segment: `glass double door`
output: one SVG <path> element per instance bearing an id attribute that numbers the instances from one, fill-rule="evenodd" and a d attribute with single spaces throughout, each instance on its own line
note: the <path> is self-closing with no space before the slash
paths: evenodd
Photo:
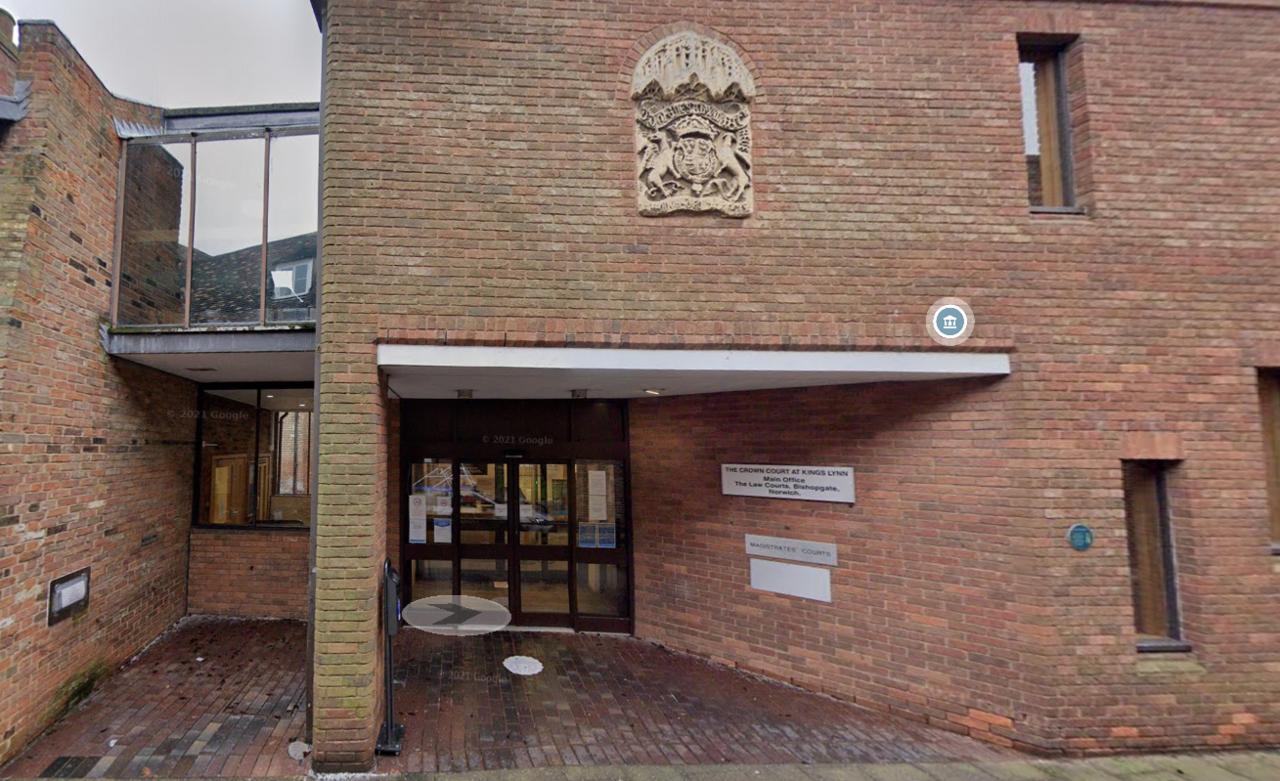
<path id="1" fill-rule="evenodd" d="M 458 478 L 458 540 L 460 593 L 491 599 L 508 607 L 516 625 L 571 626 L 570 573 L 570 527 L 569 468 L 567 463 L 489 463 L 460 463 Z"/>
<path id="2" fill-rule="evenodd" d="M 408 601 L 444 594 L 460 594 L 490 599 L 510 609 L 514 626 L 559 626 L 601 631 L 630 632 L 629 530 L 623 460 L 575 460 L 557 461 L 422 459 L 409 464 L 408 524 L 404 547 Z"/>

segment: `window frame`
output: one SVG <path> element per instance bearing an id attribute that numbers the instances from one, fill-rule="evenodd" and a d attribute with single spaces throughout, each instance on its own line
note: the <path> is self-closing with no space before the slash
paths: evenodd
<path id="1" fill-rule="evenodd" d="M 1076 35 L 1043 35 L 1021 34 L 1017 36 L 1019 64 L 1029 63 L 1034 66 L 1033 95 L 1036 112 L 1037 135 L 1040 143 L 1039 159 L 1041 204 L 1031 204 L 1028 186 L 1029 207 L 1032 214 L 1084 214 L 1077 193 L 1076 159 L 1067 62 L 1068 52 L 1078 39 Z M 1053 199 L 1046 198 L 1048 179 L 1044 176 L 1047 146 L 1052 151 L 1059 173 Z M 1054 116 L 1046 122 L 1044 108 L 1051 108 Z M 1053 89 L 1052 99 L 1045 99 L 1042 90 Z M 1046 205 L 1045 200 L 1062 201 Z M 1044 133 L 1046 128 L 1052 128 L 1053 134 Z"/>
<path id="2" fill-rule="evenodd" d="M 1264 368 L 1258 370 L 1258 387 L 1260 411 L 1260 420 L 1264 450 L 1264 459 L 1271 554 L 1280 556 L 1280 369 Z"/>
<path id="3" fill-rule="evenodd" d="M 183 302 L 181 322 L 146 325 L 125 324 L 126 327 L 164 330 L 192 328 L 192 271 L 195 258 L 197 184 L 200 144 L 220 141 L 261 140 L 263 144 L 262 205 L 262 239 L 259 258 L 257 326 L 291 325 L 268 320 L 268 302 L 278 300 L 268 294 L 269 244 L 267 238 L 270 218 L 271 148 L 274 141 L 299 136 L 319 136 L 319 125 L 309 119 L 293 124 L 287 122 L 281 126 L 252 124 L 251 120 L 275 116 L 268 114 L 233 115 L 234 119 L 211 118 L 207 127 L 198 120 L 187 130 L 176 130 L 123 137 L 116 188 L 110 321 L 112 328 L 120 328 L 120 298 L 127 260 L 124 256 L 126 201 L 128 197 L 128 159 L 132 148 L 178 144 L 188 145 L 190 157 L 189 170 L 182 185 L 186 202 L 192 205 L 187 224 L 179 227 L 186 236 L 184 280 L 181 293 Z M 247 120 L 250 124 L 240 125 L 236 120 Z M 251 323 L 229 324 L 237 328 Z M 219 126 L 226 121 L 230 126 Z"/>
<path id="4" fill-rule="evenodd" d="M 295 282 L 297 278 L 297 269 L 306 268 L 306 287 L 300 291 L 295 289 L 287 295 L 280 295 L 280 287 L 272 285 L 271 300 L 275 301 L 288 300 L 294 298 L 300 298 L 307 295 L 311 290 L 314 267 L 314 258 L 304 258 L 280 263 L 270 269 L 273 272 L 288 269 L 293 269 Z"/>
<path id="5" fill-rule="evenodd" d="M 229 382 L 201 383 L 197 389 L 196 434 L 193 444 L 193 475 L 191 497 L 191 528 L 201 530 L 216 530 L 220 532 L 235 533 L 250 531 L 269 531 L 273 533 L 309 533 L 315 520 L 313 516 L 307 526 L 281 526 L 256 522 L 248 524 L 215 524 L 202 521 L 201 509 L 205 498 L 202 488 L 203 461 L 206 456 L 203 445 L 205 433 L 206 397 L 208 391 L 225 390 L 253 390 L 258 391 L 276 389 L 314 389 L 317 384 L 312 381 L 281 381 L 277 382 Z M 248 492 L 256 520 L 257 514 L 256 504 L 258 492 L 256 488 Z M 259 419 L 255 419 L 256 439 L 264 435 Z M 266 435 L 275 435 L 273 430 Z M 312 414 L 316 412 L 313 405 Z"/>
<path id="6" fill-rule="evenodd" d="M 1128 556 L 1128 566 L 1134 614 L 1134 630 L 1138 637 L 1138 651 L 1190 651 L 1190 646 L 1185 640 L 1178 584 L 1178 570 L 1173 527 L 1168 497 L 1168 476 L 1176 461 L 1134 459 L 1122 461 L 1122 482 Z M 1143 572 L 1159 564 L 1159 581 L 1142 583 Z M 1143 499 L 1155 513 L 1139 514 L 1136 510 Z M 1161 626 L 1150 626 L 1144 622 L 1154 614 Z M 1144 561 L 1153 551 L 1159 562 Z M 1139 539 L 1144 530 L 1148 535 L 1154 531 L 1154 538 Z M 1152 607 L 1151 599 L 1158 599 L 1158 609 Z M 1153 524 L 1154 530 L 1141 528 Z"/>
<path id="7" fill-rule="evenodd" d="M 273 490 L 273 496 L 310 496 L 312 487 L 311 462 L 311 453 L 312 445 L 310 433 L 313 425 L 314 410 L 304 411 L 291 410 L 279 412 L 275 420 L 274 429 L 276 460 Z M 293 463 L 294 490 L 286 493 L 281 490 L 282 477 L 284 470 L 285 460 L 283 456 L 283 440 L 285 419 L 292 415 L 299 417 L 299 423 L 295 423 L 295 433 L 294 452 L 290 459 Z M 305 431 L 308 444 L 305 453 L 300 451 L 297 442 L 298 434 Z M 307 490 L 302 492 L 297 491 L 298 475 L 301 470 Z M 300 425 L 303 414 L 307 417 L 305 425 Z"/>

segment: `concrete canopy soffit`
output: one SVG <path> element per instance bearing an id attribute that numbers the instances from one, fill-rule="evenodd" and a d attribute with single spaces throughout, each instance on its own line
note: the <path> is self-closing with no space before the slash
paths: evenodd
<path id="1" fill-rule="evenodd" d="M 683 211 L 702 212 L 716 211 L 731 217 L 750 217 L 754 207 L 751 160 L 752 146 L 748 103 L 756 96 L 752 75 L 736 52 L 727 45 L 689 30 L 671 35 L 651 46 L 640 59 L 632 77 L 631 96 L 636 105 L 637 203 L 642 216 L 659 216 Z"/>
<path id="2" fill-rule="evenodd" d="M 504 347 L 383 344 L 378 347 L 377 358 L 391 389 L 403 398 L 442 399 L 457 398 L 463 390 L 470 399 L 506 399 L 631 398 L 900 381 L 921 381 L 1009 375 L 1011 363 L 1007 354 L 954 352 L 806 352 L 730 350 L 658 350 L 636 349 Z"/>

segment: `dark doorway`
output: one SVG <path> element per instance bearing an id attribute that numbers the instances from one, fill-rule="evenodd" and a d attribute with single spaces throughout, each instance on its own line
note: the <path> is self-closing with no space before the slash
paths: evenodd
<path id="1" fill-rule="evenodd" d="M 462 594 L 494 600 L 511 610 L 514 626 L 568 627 L 583 630 L 631 632 L 631 559 L 625 404 L 619 402 L 497 401 L 406 401 L 402 403 L 402 444 L 404 479 L 402 542 L 405 602 L 442 594 Z"/>

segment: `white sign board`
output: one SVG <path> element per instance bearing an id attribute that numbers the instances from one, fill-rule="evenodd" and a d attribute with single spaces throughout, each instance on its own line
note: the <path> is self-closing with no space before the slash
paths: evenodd
<path id="1" fill-rule="evenodd" d="M 748 555 L 782 559 L 829 566 L 838 565 L 837 548 L 834 544 L 748 534 L 745 538 L 745 548 Z"/>
<path id="2" fill-rule="evenodd" d="M 830 577 L 830 570 L 821 568 L 759 559 L 750 559 L 750 586 L 755 589 L 832 603 Z"/>
<path id="3" fill-rule="evenodd" d="M 853 468 L 844 466 L 795 466 L 732 464 L 722 464 L 722 494 L 727 495 L 847 503 L 854 503 Z"/>

